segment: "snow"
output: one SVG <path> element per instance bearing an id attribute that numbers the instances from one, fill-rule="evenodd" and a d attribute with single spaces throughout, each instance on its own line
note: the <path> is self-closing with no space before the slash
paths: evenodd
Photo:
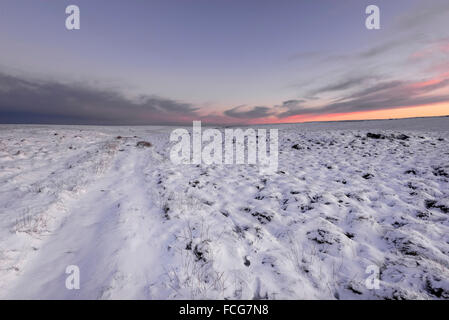
<path id="1" fill-rule="evenodd" d="M 256 165 L 173 165 L 169 158 L 170 150 L 169 136 L 174 127 L 151 126 L 127 127 L 0 125 L 0 299 L 352 299 L 449 299 L 449 117 L 415 119 L 276 125 L 259 127 L 279 129 L 279 171 L 273 175 L 260 175 Z M 71 264 L 80 268 L 80 290 L 69 290 L 65 287 L 66 269 Z M 367 267 L 373 265 L 380 269 L 379 289 L 370 289 L 365 284 Z M 151 146 L 135 146 L 139 141 L 149 141 Z"/>

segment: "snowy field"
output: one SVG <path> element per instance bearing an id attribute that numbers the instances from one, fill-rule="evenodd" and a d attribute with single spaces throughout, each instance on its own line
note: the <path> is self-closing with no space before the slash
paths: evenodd
<path id="1" fill-rule="evenodd" d="M 256 166 L 242 165 L 204 166 L 172 164 L 169 158 L 171 127 L 121 127 L 0 125 L 0 298 L 7 299 L 286 299 L 449 299 L 449 117 L 423 119 L 322 123 L 269 126 L 279 129 L 279 167 L 276 175 L 260 176 Z M 66 290 L 66 267 L 70 265 L 79 265 L 81 284 L 80 290 Z M 365 284 L 367 266 L 376 265 L 380 271 L 379 289 L 369 289 Z M 138 141 L 149 141 L 152 147 L 136 147 Z"/>

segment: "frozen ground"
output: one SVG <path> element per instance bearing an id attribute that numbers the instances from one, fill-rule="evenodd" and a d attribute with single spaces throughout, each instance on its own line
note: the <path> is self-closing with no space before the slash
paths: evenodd
<path id="1" fill-rule="evenodd" d="M 0 298 L 49 299 L 203 299 L 449 299 L 449 117 L 441 118 L 386 121 L 322 123 L 279 126 L 279 171 L 273 176 L 260 176 L 256 166 L 217 166 L 173 165 L 169 159 L 169 127 L 0 126 Z M 67 290 L 65 286 L 67 265 L 78 265 L 81 272 L 81 290 Z M 376 290 L 365 287 L 366 268 L 371 265 L 380 267 L 380 287 Z M 137 141 L 150 141 L 153 146 L 149 148 L 136 148 Z"/>

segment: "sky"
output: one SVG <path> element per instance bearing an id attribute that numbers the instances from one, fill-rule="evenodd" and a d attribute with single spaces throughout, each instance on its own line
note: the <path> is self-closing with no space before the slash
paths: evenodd
<path id="1" fill-rule="evenodd" d="M 113 124 L 186 124 L 194 120 L 215 124 L 244 124 L 392 118 L 449 115 L 449 2 L 445 0 L 422 1 L 418 0 L 313 0 L 121 0 L 0 0 L 0 123 Z M 81 30 L 67 30 L 65 7 L 76 4 L 80 9 Z M 365 26 L 367 5 L 377 5 L 380 9 L 380 30 L 368 30 Z"/>

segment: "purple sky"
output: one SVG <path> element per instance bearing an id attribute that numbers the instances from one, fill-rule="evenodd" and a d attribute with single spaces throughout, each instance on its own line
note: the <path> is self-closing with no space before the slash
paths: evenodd
<path id="1" fill-rule="evenodd" d="M 416 0 L 344 0 L 287 1 L 283 0 L 172 0 L 156 1 L 74 0 L 70 1 L 28 0 L 1 0 L 0 8 L 0 122 L 103 123 L 173 123 L 200 119 L 224 123 L 265 119 L 280 119 L 307 114 L 363 111 L 449 101 L 449 93 L 444 72 L 449 70 L 449 2 L 445 0 L 420 1 Z M 81 11 L 81 30 L 69 31 L 65 29 L 65 7 L 70 4 L 77 4 Z M 364 9 L 370 4 L 379 5 L 381 12 L 381 30 L 366 30 Z M 436 78 L 436 82 L 417 91 L 413 88 Z"/>

